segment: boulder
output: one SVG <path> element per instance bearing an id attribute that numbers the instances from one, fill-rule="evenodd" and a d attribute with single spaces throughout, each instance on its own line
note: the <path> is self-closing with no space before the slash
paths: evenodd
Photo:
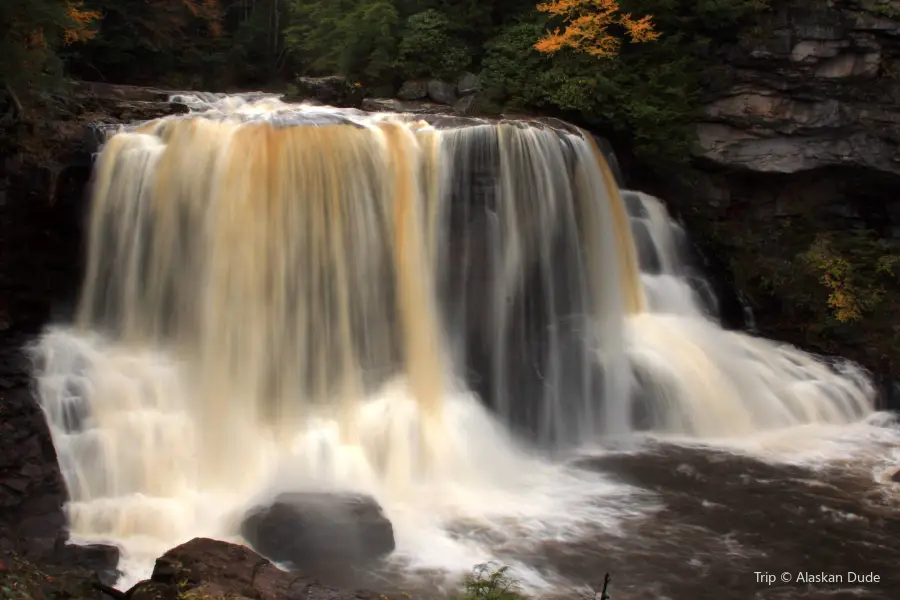
<path id="1" fill-rule="evenodd" d="M 428 95 L 428 81 L 413 80 L 404 82 L 397 94 L 398 99 L 407 101 L 414 100 L 420 100 L 425 99 Z"/>
<path id="2" fill-rule="evenodd" d="M 257 600 L 303 599 L 308 600 L 375 600 L 384 596 L 368 591 L 345 591 L 323 585 L 312 579 L 279 569 L 269 561 L 247 547 L 205 538 L 197 538 L 170 550 L 157 560 L 150 580 L 138 583 L 126 595 L 134 600 L 140 599 L 193 598 L 208 600 L 219 598 L 250 598 Z"/>
<path id="3" fill-rule="evenodd" d="M 463 116 L 472 114 L 474 112 L 476 104 L 476 97 L 473 95 L 468 95 L 462 97 L 454 103 L 453 108 L 454 113 Z"/>
<path id="4" fill-rule="evenodd" d="M 368 563 L 393 551 L 395 546 L 392 524 L 384 515 L 380 506 L 370 496 L 321 493 L 293 493 L 278 496 L 271 505 L 253 509 L 246 515 L 241 527 L 241 533 L 251 546 L 273 560 L 292 564 L 299 569 L 326 567 L 330 570 L 341 565 L 350 567 Z"/>
<path id="5" fill-rule="evenodd" d="M 94 573 L 104 585 L 114 585 L 122 574 L 117 568 L 120 557 L 120 551 L 118 547 L 109 545 L 93 544 L 81 546 L 77 545 L 60 544 L 56 549 L 54 557 L 56 562 L 66 567 L 73 567 Z"/>
<path id="6" fill-rule="evenodd" d="M 457 84 L 457 92 L 459 96 L 465 96 L 475 94 L 480 90 L 480 80 L 478 76 L 469 72 L 467 72 L 462 75 Z"/>
<path id="7" fill-rule="evenodd" d="M 427 85 L 428 97 L 433 101 L 441 105 L 451 106 L 455 103 L 457 99 L 455 86 L 446 82 L 438 80 L 430 80 Z"/>
<path id="8" fill-rule="evenodd" d="M 296 83 L 298 90 L 297 94 L 300 98 L 314 100 L 324 104 L 342 107 L 359 107 L 363 99 L 364 91 L 360 85 L 342 76 L 329 76 L 325 77 L 298 77 Z"/>

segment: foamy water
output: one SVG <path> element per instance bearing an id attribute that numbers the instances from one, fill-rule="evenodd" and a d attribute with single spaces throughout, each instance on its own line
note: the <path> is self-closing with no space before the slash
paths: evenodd
<path id="1" fill-rule="evenodd" d="M 77 542 L 111 542 L 124 549 L 119 586 L 125 588 L 149 576 L 155 559 L 170 548 L 199 535 L 240 542 L 239 527 L 244 511 L 283 492 L 313 490 L 360 492 L 373 495 L 394 525 L 397 549 L 391 561 L 409 571 L 445 572 L 451 586 L 475 564 L 501 559 L 503 546 L 521 547 L 547 540 L 577 540 L 598 525 L 613 531 L 621 520 L 645 514 L 634 505 L 641 492 L 597 475 L 549 462 L 521 448 L 473 396 L 462 392 L 445 398 L 445 436 L 433 437 L 440 462 L 415 466 L 403 465 L 399 478 L 392 478 L 390 453 L 412 460 L 426 455 L 417 439 L 420 422 L 418 405 L 400 381 L 390 382 L 380 393 L 358 404 L 359 445 L 342 444 L 339 424 L 333 420 L 311 421 L 282 446 L 266 434 L 244 441 L 243 469 L 217 490 L 204 490 L 194 444 L 202 433 L 183 396 L 191 392 L 180 381 L 179 365 L 153 352 L 109 346 L 94 336 L 61 329 L 48 333 L 35 350 L 40 359 L 39 395 L 60 412 L 48 415 L 51 423 L 68 423 L 69 429 L 52 428 L 64 475 L 72 487 L 98 485 L 85 479 L 100 476 L 113 494 L 68 505 L 71 520 L 79 525 L 72 536 Z M 525 564 L 515 565 L 517 574 L 534 590 L 546 589 L 549 583 Z M 86 396 L 109 398 L 114 404 L 85 412 L 84 402 Z M 457 537 L 460 527 L 477 533 L 469 539 Z M 374 464 L 370 458 L 380 454 L 386 460 Z M 415 481 L 406 478 L 411 471 L 419 474 Z"/>
<path id="2" fill-rule="evenodd" d="M 524 122 L 429 123 L 415 118 L 283 104 L 280 100 L 182 97 L 199 114 L 168 118 L 114 133 L 98 159 L 92 196 L 87 273 L 75 325 L 49 329 L 33 348 L 38 389 L 72 500 L 68 508 L 74 540 L 117 543 L 123 550 L 121 587 L 147 576 L 159 554 L 198 535 L 236 541 L 245 511 L 286 491 L 350 491 L 373 495 L 394 525 L 397 549 L 382 566 L 383 576 L 450 590 L 477 562 L 504 562 L 534 594 L 564 593 L 593 583 L 553 552 L 591 554 L 589 539 L 609 545 L 663 513 L 666 497 L 597 469 L 575 468 L 570 460 L 590 455 L 600 462 L 644 453 L 652 463 L 660 440 L 723 455 L 745 454 L 783 465 L 841 465 L 877 477 L 896 456 L 895 431 L 873 418 L 874 387 L 856 365 L 822 360 L 792 347 L 720 328 L 704 286 L 684 261 L 685 235 L 657 198 L 619 189 L 593 139 L 577 131 Z M 650 530 L 647 547 L 662 547 Z"/>

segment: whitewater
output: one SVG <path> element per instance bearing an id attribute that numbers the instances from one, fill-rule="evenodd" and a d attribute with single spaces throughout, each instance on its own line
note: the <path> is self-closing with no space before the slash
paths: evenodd
<path id="1" fill-rule="evenodd" d="M 237 542 L 245 511 L 288 491 L 362 492 L 376 499 L 394 526 L 397 549 L 378 569 L 397 586 L 447 593 L 476 562 L 508 563 L 530 593 L 567 597 L 595 582 L 553 558 L 554 547 L 588 555 L 585 539 L 609 551 L 640 556 L 660 540 L 645 537 L 646 550 L 634 550 L 635 531 L 666 514 L 666 495 L 643 482 L 615 476 L 616 469 L 640 456 L 644 467 L 688 453 L 688 470 L 700 456 L 751 457 L 763 464 L 855 474 L 854 484 L 880 489 L 897 460 L 900 436 L 890 417 L 875 410 L 876 392 L 866 373 L 850 362 L 813 356 L 791 346 L 721 328 L 708 286 L 688 261 L 689 239 L 659 199 L 620 187 L 592 135 L 561 123 L 376 114 L 237 96 L 189 99 L 192 113 L 110 130 L 94 167 L 87 237 L 87 265 L 75 322 L 53 325 L 32 347 L 38 398 L 46 414 L 71 500 L 66 508 L 74 540 L 117 544 L 123 551 L 121 588 L 147 577 L 159 554 L 198 535 Z M 692 543 L 686 529 L 673 534 L 687 544 L 720 544 L 711 537 Z M 653 597 L 650 586 L 615 597 Z"/>

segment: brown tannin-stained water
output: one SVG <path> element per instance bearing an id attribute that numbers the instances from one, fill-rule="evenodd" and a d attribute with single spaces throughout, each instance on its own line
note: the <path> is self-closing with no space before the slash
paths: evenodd
<path id="1" fill-rule="evenodd" d="M 374 572 L 321 574 L 335 583 L 414 592 L 424 598 L 447 594 L 476 562 L 503 561 L 530 594 L 569 599 L 613 576 L 612 598 L 900 598 L 890 567 L 897 557 L 896 486 L 880 478 L 898 459 L 900 432 L 874 412 L 874 387 L 855 365 L 813 356 L 792 347 L 720 328 L 710 289 L 685 260 L 687 239 L 659 199 L 620 188 L 591 136 L 560 123 L 382 115 L 282 103 L 276 98 L 191 99 L 194 112 L 112 131 L 94 167 L 87 264 L 77 322 L 50 328 L 33 347 L 38 388 L 70 494 L 69 521 L 76 540 L 113 542 L 123 548 L 123 586 L 147 575 L 155 557 L 196 535 L 239 541 L 239 524 L 246 509 L 283 491 L 350 491 L 373 495 L 394 525 L 397 550 Z M 771 581 L 782 573 L 841 574 L 841 585 Z M 847 572 L 879 575 L 881 582 L 847 583 Z"/>

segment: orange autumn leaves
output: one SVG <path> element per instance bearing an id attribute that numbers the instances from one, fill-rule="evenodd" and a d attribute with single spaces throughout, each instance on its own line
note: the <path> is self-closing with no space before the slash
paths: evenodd
<path id="1" fill-rule="evenodd" d="M 67 14 L 71 22 L 69 27 L 64 28 L 63 35 L 63 42 L 66 46 L 75 42 L 91 39 L 97 32 L 90 26 L 101 18 L 101 14 L 97 11 L 84 9 L 82 0 L 67 0 L 66 5 Z"/>
<path id="2" fill-rule="evenodd" d="M 64 24 L 57 21 L 39 24 L 28 32 L 25 36 L 25 43 L 28 48 L 48 48 L 48 38 L 52 44 L 58 42 L 61 28 L 63 45 L 68 45 L 78 41 L 90 39 L 96 34 L 96 30 L 91 26 L 102 17 L 98 11 L 84 9 L 83 0 L 65 0 L 60 3 L 63 10 Z"/>
<path id="3" fill-rule="evenodd" d="M 535 46 L 538 51 L 548 54 L 552 54 L 566 47 L 600 58 L 613 57 L 617 54 L 621 45 L 621 39 L 609 31 L 610 27 L 619 26 L 632 42 L 638 43 L 656 40 L 660 34 L 655 30 L 650 17 L 633 18 L 629 13 L 622 12 L 617 0 L 555 0 L 537 5 L 538 10 L 559 18 L 566 24 L 564 29 L 556 29 L 546 34 Z"/>
<path id="4" fill-rule="evenodd" d="M 194 17 L 202 20 L 207 25 L 211 35 L 216 36 L 221 35 L 221 8 L 219 0 L 181 0 L 181 3 L 161 5 L 161 13 L 169 12 L 177 15 L 169 25 L 176 28 L 185 27 L 187 18 Z M 63 31 L 63 43 L 67 45 L 80 41 L 85 41 L 95 37 L 97 30 L 95 26 L 102 18 L 102 14 L 96 10 L 85 9 L 83 0 L 64 0 L 69 24 Z"/>

